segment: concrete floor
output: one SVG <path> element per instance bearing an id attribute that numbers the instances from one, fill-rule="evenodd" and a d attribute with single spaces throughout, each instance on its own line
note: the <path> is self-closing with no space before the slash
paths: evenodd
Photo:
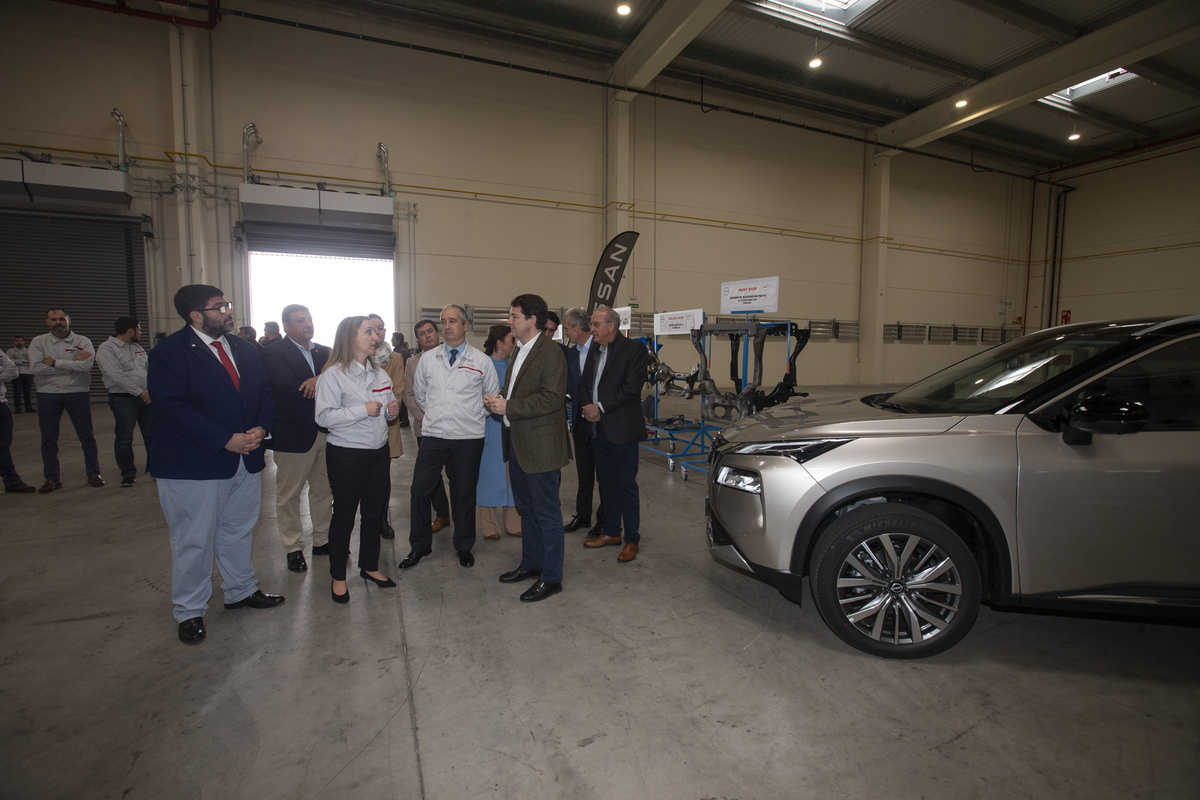
<path id="1" fill-rule="evenodd" d="M 78 444 L 65 419 L 62 443 L 64 490 L 48 496 L 0 495 L 0 798 L 30 798 L 535 798 L 1046 798 L 1200 797 L 1200 628 L 983 611 L 967 640 L 941 656 L 913 663 L 878 660 L 846 647 L 824 628 L 812 604 L 797 608 L 772 589 L 710 560 L 704 538 L 702 474 L 685 481 L 649 452 L 642 457 L 643 544 L 635 563 L 617 564 L 615 547 L 591 553 L 569 534 L 564 594 L 530 606 L 516 600 L 525 585 L 501 585 L 496 577 L 519 562 L 519 540 L 479 541 L 474 569 L 459 567 L 446 531 L 435 537 L 435 554 L 401 575 L 394 565 L 406 552 L 407 491 L 416 443 L 393 466 L 392 516 L 401 537 L 384 545 L 384 571 L 400 581 L 390 592 L 352 582 L 349 607 L 333 605 L 323 564 L 301 576 L 287 571 L 274 520 L 273 466 L 266 472 L 263 513 L 255 540 L 255 563 L 263 589 L 289 598 L 279 609 L 225 611 L 217 589 L 202 646 L 183 647 L 171 616 L 169 546 L 152 479 L 121 490 L 111 451 L 111 414 L 100 404 L 92 407 L 107 488 L 86 487 Z M 14 456 L 27 483 L 41 485 L 36 416 L 18 415 Z M 574 496 L 573 468 L 563 472 L 563 498 Z"/>

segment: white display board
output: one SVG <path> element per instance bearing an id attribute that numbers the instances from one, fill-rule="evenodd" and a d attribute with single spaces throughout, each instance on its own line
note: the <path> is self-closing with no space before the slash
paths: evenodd
<path id="1" fill-rule="evenodd" d="M 631 330 L 632 306 L 626 306 L 612 309 L 617 312 L 620 316 L 619 330 L 626 331 Z"/>
<path id="2" fill-rule="evenodd" d="M 778 311 L 779 288 L 779 278 L 778 276 L 742 281 L 723 282 L 721 286 L 721 314 L 746 313 L 774 313 Z"/>
<path id="3" fill-rule="evenodd" d="M 692 330 L 700 328 L 704 320 L 704 309 L 692 309 L 688 310 L 657 313 L 654 316 L 654 332 L 655 336 L 670 334 L 688 333 Z"/>

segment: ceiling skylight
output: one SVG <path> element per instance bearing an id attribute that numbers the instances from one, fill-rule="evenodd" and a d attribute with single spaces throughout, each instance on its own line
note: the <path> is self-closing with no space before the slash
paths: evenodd
<path id="1" fill-rule="evenodd" d="M 750 0 L 750 4 L 786 17 L 842 26 L 849 26 L 855 18 L 875 4 L 878 0 Z"/>
<path id="2" fill-rule="evenodd" d="M 1056 98 L 1072 102 L 1076 102 L 1089 95 L 1117 85 L 1138 76 L 1123 68 L 1118 68 L 1053 94 L 1047 99 Z"/>

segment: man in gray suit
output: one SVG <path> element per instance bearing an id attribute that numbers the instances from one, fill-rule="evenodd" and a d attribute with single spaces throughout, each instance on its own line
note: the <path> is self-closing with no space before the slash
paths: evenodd
<path id="1" fill-rule="evenodd" d="M 522 602 L 537 602 L 562 591 L 564 532 L 559 500 L 560 470 L 571 460 L 563 398 L 566 390 L 567 367 L 561 346 L 542 335 L 548 309 L 543 297 L 523 293 L 510 302 L 509 324 L 519 345 L 510 358 L 505 384 L 499 395 L 485 395 L 485 405 L 491 413 L 504 416 L 503 449 L 509 468 L 515 502 L 522 521 L 522 560 L 517 568 L 501 575 L 500 582 L 512 583 L 531 578 L 539 579 L 519 597 Z"/>

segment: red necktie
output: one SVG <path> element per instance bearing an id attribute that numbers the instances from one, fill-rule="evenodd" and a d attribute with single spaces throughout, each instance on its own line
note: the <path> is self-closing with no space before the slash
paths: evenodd
<path id="1" fill-rule="evenodd" d="M 229 356 L 225 351 L 220 341 L 213 341 L 212 346 L 216 349 L 221 362 L 229 374 L 236 389 L 240 391 L 240 381 L 239 376 Z"/>

